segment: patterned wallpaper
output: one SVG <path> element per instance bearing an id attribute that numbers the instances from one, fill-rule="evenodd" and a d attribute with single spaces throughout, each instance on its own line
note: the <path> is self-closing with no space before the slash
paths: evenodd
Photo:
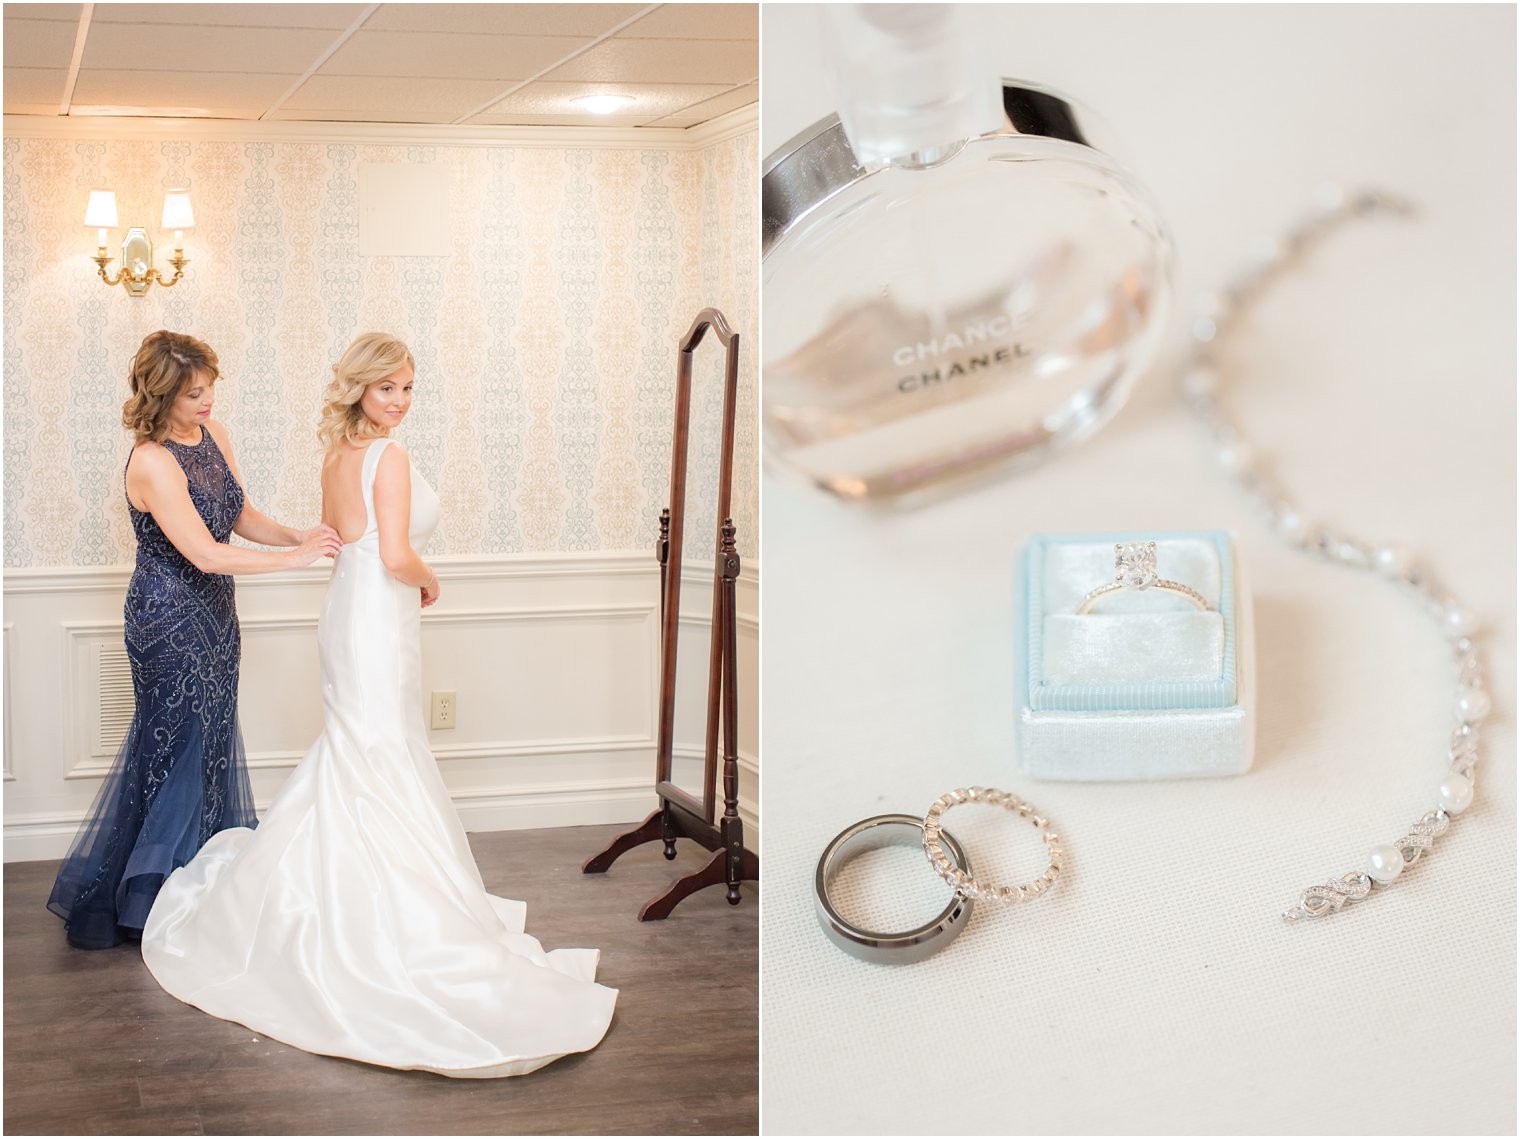
<path id="1" fill-rule="evenodd" d="M 120 483 L 130 441 L 119 423 L 129 361 L 144 335 L 161 326 L 208 341 L 223 362 L 215 414 L 228 424 L 252 503 L 284 522 L 312 525 L 319 512 L 317 413 L 331 365 L 356 333 L 378 328 L 404 337 L 418 362 L 414 409 L 398 435 L 443 498 L 445 515 L 429 553 L 481 554 L 650 548 L 668 489 L 676 341 L 706 304 L 721 308 L 741 335 L 741 382 L 733 509 L 743 556 L 757 557 L 758 131 L 695 150 L 557 149 L 276 142 L 100 141 L 8 137 L 4 144 L 4 566 L 114 566 L 132 561 L 134 548 Z M 185 240 L 191 263 L 181 284 L 137 300 L 95 278 L 94 235 L 80 224 L 90 187 L 114 187 L 122 221 L 156 218 L 164 185 L 190 186 L 198 226 Z M 439 163 L 449 169 L 451 253 L 445 258 L 360 257 L 357 167 L 369 161 Z M 712 531 L 721 351 L 709 340 L 698 352 L 691 470 L 707 484 L 694 494 L 689 534 Z"/>

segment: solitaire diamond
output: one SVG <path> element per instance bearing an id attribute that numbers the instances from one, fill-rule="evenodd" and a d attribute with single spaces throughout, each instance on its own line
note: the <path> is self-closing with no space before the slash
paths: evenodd
<path id="1" fill-rule="evenodd" d="M 1115 544 L 1115 581 L 1127 588 L 1146 589 L 1157 581 L 1156 558 L 1156 542 L 1151 541 Z"/>
<path id="2" fill-rule="evenodd" d="M 1139 591 L 1150 589 L 1177 594 L 1202 611 L 1211 611 L 1207 598 L 1191 587 L 1179 582 L 1159 578 L 1157 571 L 1157 543 L 1150 540 L 1115 544 L 1115 572 L 1113 581 L 1094 589 L 1081 600 L 1074 611 L 1078 616 L 1090 612 L 1095 604 L 1108 595 L 1134 590 Z"/>

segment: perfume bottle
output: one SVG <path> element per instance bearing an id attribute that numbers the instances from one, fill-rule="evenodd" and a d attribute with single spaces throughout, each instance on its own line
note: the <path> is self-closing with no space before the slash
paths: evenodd
<path id="1" fill-rule="evenodd" d="M 962 5 L 821 5 L 839 112 L 792 139 L 767 159 L 762 180 L 763 406 L 766 457 L 845 499 L 901 499 L 990 469 L 1032 463 L 1091 433 L 1117 410 L 1158 347 L 1170 295 L 1171 243 L 1146 189 L 1098 143 L 1104 129 L 1069 99 L 1033 83 L 994 79 L 974 62 L 980 42 Z"/>

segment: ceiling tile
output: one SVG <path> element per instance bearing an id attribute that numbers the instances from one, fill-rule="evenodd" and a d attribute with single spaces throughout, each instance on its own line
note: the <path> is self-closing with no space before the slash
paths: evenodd
<path id="1" fill-rule="evenodd" d="M 77 24 L 83 9 L 83 4 L 21 4 L 14 3 L 5 5 L 5 16 L 7 20 L 13 18 L 44 21 L 67 21 Z"/>
<path id="2" fill-rule="evenodd" d="M 641 11 L 644 6 L 635 4 L 514 4 L 456 4 L 385 4 L 365 23 L 365 30 L 421 31 L 556 36 L 564 35 L 594 38 L 604 34 Z"/>
<path id="3" fill-rule="evenodd" d="M 60 106 L 68 73 L 64 69 L 18 68 L 7 66 L 4 70 L 4 109 L 6 113 L 37 113 L 19 110 L 21 105 L 48 105 L 48 110 L 43 113 L 56 114 Z"/>
<path id="4" fill-rule="evenodd" d="M 488 112 L 470 118 L 470 125 L 689 126 L 755 101 L 757 5 L 751 4 L 662 4 L 605 42 L 588 46 L 645 10 L 646 4 L 411 3 L 383 5 L 270 117 L 286 121 L 449 123 L 496 99 Z M 186 114 L 257 119 L 364 12 L 364 4 L 263 3 L 103 4 L 96 4 L 72 105 L 75 113 Z M 63 93 L 82 4 L 5 4 L 5 110 L 14 114 L 56 114 Z M 613 116 L 592 116 L 568 102 L 574 97 L 602 92 L 632 95 L 637 101 Z M 503 93 L 547 68 L 547 76 L 503 98 Z"/>
<path id="5" fill-rule="evenodd" d="M 16 5 L 7 5 L 4 20 L 4 40 L 3 51 L 4 67 L 59 68 L 67 69 L 71 63 L 78 22 L 50 21 L 18 18 L 10 14 Z"/>
<path id="6" fill-rule="evenodd" d="M 755 103 L 758 99 L 758 84 L 750 84 L 687 107 L 667 117 L 647 124 L 661 126 L 690 126 L 699 124 L 721 115 Z"/>
<path id="7" fill-rule="evenodd" d="M 365 9 L 363 4 L 281 3 L 251 4 L 216 3 L 176 4 L 134 4 L 96 3 L 91 24 L 141 23 L 177 25 L 188 24 L 253 27 L 345 29 Z"/>
<path id="8" fill-rule="evenodd" d="M 80 71 L 71 104 L 77 111 L 81 106 L 106 105 L 140 108 L 173 108 L 200 109 L 221 117 L 257 117 L 295 80 L 296 76 L 166 71 L 96 71 Z"/>
<path id="9" fill-rule="evenodd" d="M 697 113 L 684 111 L 663 117 L 657 120 L 639 123 L 639 126 L 675 129 L 685 129 L 700 125 L 707 118 Z"/>
<path id="10" fill-rule="evenodd" d="M 632 97 L 634 102 L 618 109 L 616 116 L 644 121 L 680 110 L 721 93 L 723 89 L 712 85 L 576 83 L 537 81 L 514 93 L 486 111 L 491 116 L 528 114 L 584 116 L 593 121 L 608 122 L 614 117 L 594 115 L 570 101 L 579 97 L 598 94 L 620 94 Z"/>
<path id="11" fill-rule="evenodd" d="M 381 122 L 371 110 L 335 109 L 292 109 L 283 107 L 270 114 L 270 120 L 310 122 Z M 395 112 L 396 116 L 382 121 L 397 123 L 420 124 L 446 124 L 458 117 L 454 111 L 426 112 L 412 109 Z"/>
<path id="12" fill-rule="evenodd" d="M 317 74 L 330 76 L 421 77 L 498 80 L 497 95 L 506 85 L 531 77 L 590 42 L 580 37 L 538 37 L 428 32 L 373 31 L 363 30 L 352 36 L 321 68 Z"/>
<path id="13" fill-rule="evenodd" d="M 758 4 L 706 4 L 667 3 L 619 34 L 619 38 L 640 38 L 742 40 L 758 42 Z"/>
<path id="14" fill-rule="evenodd" d="M 500 84 L 494 81 L 426 78 L 401 81 L 391 78 L 316 75 L 312 77 L 284 104 L 284 108 L 294 110 L 327 109 L 374 110 L 376 121 L 413 121 L 393 117 L 397 112 L 411 109 L 432 113 L 452 112 L 450 119 L 464 115 L 500 94 Z"/>
<path id="15" fill-rule="evenodd" d="M 201 72 L 225 72 L 300 75 L 330 46 L 336 36 L 329 30 L 307 29 L 239 28 L 223 26 L 189 25 L 111 24 L 91 27 L 82 62 L 83 68 L 106 68 L 120 70 L 151 70 L 184 67 Z"/>
<path id="16" fill-rule="evenodd" d="M 588 80 L 602 82 L 681 82 L 731 86 L 756 80 L 758 73 L 758 51 L 755 44 L 733 41 L 626 40 L 618 37 L 595 46 L 545 77 L 554 80 Z"/>

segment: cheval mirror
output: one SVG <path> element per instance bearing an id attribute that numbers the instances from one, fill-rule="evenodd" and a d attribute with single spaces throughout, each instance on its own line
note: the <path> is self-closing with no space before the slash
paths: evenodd
<path id="1" fill-rule="evenodd" d="M 737 662 L 735 587 L 740 571 L 731 506 L 739 340 L 719 310 L 703 309 L 679 344 L 669 507 L 662 511 L 656 553 L 660 569 L 660 683 L 655 783 L 659 806 L 640 826 L 620 836 L 583 866 L 583 873 L 604 873 L 620 855 L 644 843 L 661 840 L 667 860 L 675 858 L 677 838 L 690 838 L 715 854 L 701 869 L 680 878 L 639 910 L 639 920 L 662 920 L 687 896 L 710 885 L 724 884 L 730 904 L 741 901 L 740 882 L 758 879 L 758 857 L 744 847 L 742 821 L 738 813 Z M 721 362 L 709 352 L 694 384 L 694 354 L 710 328 L 725 350 Z M 720 757 L 724 813 L 716 815 Z"/>

